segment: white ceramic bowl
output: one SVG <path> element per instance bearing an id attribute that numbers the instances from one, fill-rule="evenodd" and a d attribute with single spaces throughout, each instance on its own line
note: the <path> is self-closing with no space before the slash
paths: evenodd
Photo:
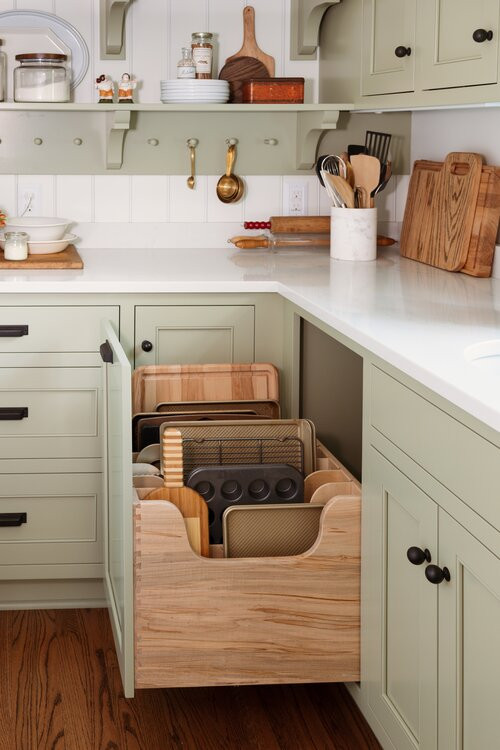
<path id="1" fill-rule="evenodd" d="M 50 241 L 28 241 L 28 251 L 30 255 L 39 255 L 54 254 L 62 252 L 78 238 L 75 234 L 67 233 L 63 239 Z M 5 244 L 3 233 L 0 237 L 0 246 L 3 251 Z"/>
<path id="2" fill-rule="evenodd" d="M 66 219 L 56 218 L 26 217 L 7 218 L 5 225 L 4 231 L 9 232 L 13 231 L 26 232 L 32 242 L 44 241 L 54 241 L 61 240 L 64 236 L 70 222 Z"/>

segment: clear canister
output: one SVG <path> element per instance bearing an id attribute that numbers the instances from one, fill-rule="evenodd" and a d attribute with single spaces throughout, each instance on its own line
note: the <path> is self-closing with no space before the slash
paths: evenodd
<path id="1" fill-rule="evenodd" d="M 26 260 L 28 256 L 28 234 L 24 232 L 6 232 L 4 236 L 4 254 L 5 260 Z"/>
<path id="2" fill-rule="evenodd" d="M 67 56 L 63 54 L 49 53 L 27 53 L 16 55 L 16 60 L 21 63 L 14 71 L 14 101 L 19 102 L 38 102 L 57 103 L 70 101 L 70 85 L 71 73 L 67 66 Z"/>
<path id="3" fill-rule="evenodd" d="M 196 79 L 211 79 L 212 75 L 213 51 L 213 34 L 209 32 L 194 32 L 192 35 L 192 56 L 196 66 Z"/>

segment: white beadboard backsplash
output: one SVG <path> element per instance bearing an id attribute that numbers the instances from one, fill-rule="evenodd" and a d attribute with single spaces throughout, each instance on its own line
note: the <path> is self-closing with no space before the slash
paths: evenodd
<path id="1" fill-rule="evenodd" d="M 176 78 L 176 67 L 181 55 L 181 47 L 190 45 L 192 31 L 207 30 L 214 32 L 217 71 L 228 57 L 241 48 L 243 25 L 242 13 L 244 6 L 251 3 L 256 12 L 256 34 L 259 47 L 276 59 L 276 76 L 301 76 L 306 78 L 306 101 L 317 101 L 318 61 L 289 61 L 291 0 L 253 0 L 249 3 L 244 0 L 133 0 L 127 13 L 126 34 L 126 60 L 100 60 L 99 18 L 100 0 L 0 0 L 0 12 L 16 9 L 44 11 L 57 14 L 76 27 L 85 39 L 90 51 L 90 65 L 84 80 L 76 89 L 74 98 L 77 103 L 96 102 L 95 79 L 102 73 L 107 73 L 115 80 L 119 80 L 123 72 L 131 72 L 140 82 L 136 98 L 141 103 L 159 103 L 159 80 Z"/>
<path id="2" fill-rule="evenodd" d="M 216 247 L 224 244 L 231 234 L 240 233 L 244 221 L 267 221 L 270 216 L 286 214 L 287 181 L 307 184 L 307 215 L 330 214 L 330 201 L 315 175 L 301 176 L 250 176 L 245 178 L 246 192 L 244 199 L 236 204 L 223 204 L 216 198 L 216 186 L 219 175 L 197 177 L 195 190 L 188 190 L 186 176 L 64 175 L 0 175 L 0 206 L 11 215 L 17 215 L 25 209 L 24 195 L 34 183 L 42 186 L 42 215 L 66 217 L 76 222 L 72 230 L 79 235 L 83 247 L 133 247 L 144 244 L 145 237 L 157 247 Z M 380 231 L 398 237 L 404 202 L 397 197 L 398 182 L 405 190 L 407 178 L 394 177 L 392 187 L 378 196 Z"/>

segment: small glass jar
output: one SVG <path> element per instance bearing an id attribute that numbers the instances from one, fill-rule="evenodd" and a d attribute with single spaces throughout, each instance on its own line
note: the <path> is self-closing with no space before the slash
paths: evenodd
<path id="1" fill-rule="evenodd" d="M 57 103 L 70 101 L 70 70 L 66 67 L 67 55 L 51 53 L 16 54 L 16 60 L 20 62 L 20 66 L 14 69 L 14 101 L 19 102 L 38 102 Z"/>
<path id="2" fill-rule="evenodd" d="M 28 256 L 28 234 L 24 232 L 6 232 L 4 236 L 5 243 L 4 246 L 4 256 L 5 260 L 17 261 L 22 260 L 26 260 Z"/>
<path id="3" fill-rule="evenodd" d="M 192 34 L 192 56 L 195 62 L 196 68 L 196 79 L 212 79 L 213 46 L 212 42 L 213 34 L 209 32 L 196 32 Z"/>
<path id="4" fill-rule="evenodd" d="M 182 48 L 182 56 L 181 60 L 177 63 L 177 79 L 196 79 L 196 65 L 192 57 L 191 50 L 188 48 Z"/>

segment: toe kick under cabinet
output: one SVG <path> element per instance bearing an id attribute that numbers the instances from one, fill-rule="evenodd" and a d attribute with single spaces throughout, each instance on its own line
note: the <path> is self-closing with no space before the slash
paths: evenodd
<path id="1" fill-rule="evenodd" d="M 181 514 L 171 502 L 142 500 L 132 485 L 131 436 L 131 366 L 110 323 L 104 322 L 102 331 L 103 381 L 106 447 L 105 454 L 105 587 L 125 693 L 128 698 L 139 688 L 315 682 L 354 681 L 359 680 L 360 596 L 360 498 L 332 498 L 323 510 L 316 544 L 304 554 L 291 557 L 223 559 L 197 556 L 190 547 Z"/>

